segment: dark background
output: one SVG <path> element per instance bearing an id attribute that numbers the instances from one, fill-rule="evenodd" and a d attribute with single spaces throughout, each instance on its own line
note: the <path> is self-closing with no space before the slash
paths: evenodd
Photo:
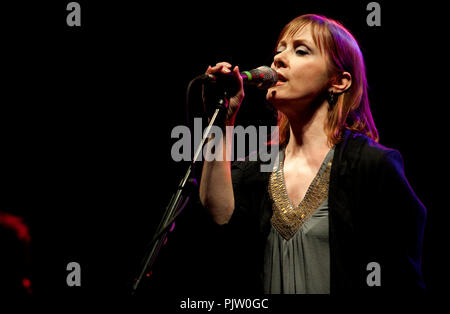
<path id="1" fill-rule="evenodd" d="M 66 25 L 67 1 L 43 2 L 2 4 L 0 26 L 2 42 L 0 123 L 1 175 L 1 210 L 22 216 L 29 226 L 32 238 L 31 275 L 34 294 L 38 296 L 127 296 L 129 283 L 137 271 L 147 243 L 151 238 L 166 205 L 188 165 L 171 160 L 170 149 L 175 140 L 169 137 L 174 126 L 185 124 L 185 93 L 188 82 L 216 62 L 227 61 L 243 70 L 271 63 L 271 55 L 279 32 L 292 18 L 305 13 L 322 14 L 340 21 L 355 35 L 365 56 L 372 112 L 380 134 L 380 144 L 398 149 L 404 157 L 406 173 L 411 185 L 428 210 L 423 262 L 425 278 L 431 295 L 445 293 L 448 269 L 442 255 L 447 246 L 446 223 L 447 204 L 444 200 L 446 185 L 446 122 L 445 113 L 448 91 L 438 75 L 444 70 L 443 32 L 444 6 L 430 2 L 418 4 L 381 1 L 381 27 L 369 27 L 366 23 L 368 1 L 250 2 L 182 2 L 80 1 L 82 26 L 71 28 Z M 197 209 L 189 207 L 184 211 L 171 235 L 151 278 L 146 280 L 143 290 L 170 292 L 175 286 L 187 295 L 207 292 L 213 279 L 213 266 L 208 263 L 208 248 L 213 245 L 205 236 L 210 221 Z M 264 93 L 249 89 L 237 122 L 244 125 L 270 124 L 273 113 L 264 105 Z M 72 261 L 80 262 L 82 273 L 82 287 L 66 287 L 66 265 Z M 193 89 L 193 95 L 199 97 L 199 89 Z"/>

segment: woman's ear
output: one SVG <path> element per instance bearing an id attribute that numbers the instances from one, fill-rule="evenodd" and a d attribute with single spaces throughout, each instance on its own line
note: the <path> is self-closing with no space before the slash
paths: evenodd
<path id="1" fill-rule="evenodd" d="M 329 91 L 335 93 L 339 94 L 344 92 L 349 89 L 352 83 L 352 77 L 350 73 L 348 72 L 343 72 L 339 74 L 332 80 L 331 85 Z"/>

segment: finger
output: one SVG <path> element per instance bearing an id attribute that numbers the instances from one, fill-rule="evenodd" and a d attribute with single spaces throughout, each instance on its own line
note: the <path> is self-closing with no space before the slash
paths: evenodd
<path id="1" fill-rule="evenodd" d="M 221 63 L 217 63 L 212 69 L 217 72 L 218 71 L 220 71 L 224 73 L 229 73 L 232 71 L 230 70 L 231 66 L 232 65 L 227 62 L 219 62 Z"/>
<path id="2" fill-rule="evenodd" d="M 228 68 L 231 68 L 232 65 L 230 63 L 226 62 L 221 62 L 217 64 L 220 65 L 221 65 Z"/>
<path id="3" fill-rule="evenodd" d="M 223 73 L 227 74 L 230 73 L 231 73 L 231 64 L 230 64 L 226 62 L 221 62 L 217 64 L 218 68 L 217 71 Z"/>
<path id="4" fill-rule="evenodd" d="M 209 66 L 206 72 L 207 74 L 211 74 L 221 71 L 224 66 L 223 64 L 219 63 L 214 66 L 213 67 Z"/>
<path id="5" fill-rule="evenodd" d="M 239 67 L 237 66 L 235 66 L 233 70 L 233 76 L 237 78 L 240 83 L 240 86 L 243 87 L 243 80 L 239 70 Z"/>
<path id="6" fill-rule="evenodd" d="M 213 73 L 213 68 L 209 65 L 206 71 L 205 72 L 206 74 L 210 74 Z"/>

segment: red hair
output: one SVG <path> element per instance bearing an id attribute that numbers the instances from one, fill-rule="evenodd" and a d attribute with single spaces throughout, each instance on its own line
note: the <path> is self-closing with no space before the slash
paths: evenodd
<path id="1" fill-rule="evenodd" d="M 308 14 L 297 17 L 285 26 L 279 36 L 276 47 L 281 40 L 287 37 L 291 37 L 306 26 L 310 25 L 314 41 L 320 50 L 328 56 L 328 69 L 330 75 L 337 75 L 344 72 L 349 72 L 352 77 L 352 83 L 349 89 L 344 93 L 339 96 L 335 105 L 329 108 L 326 126 L 325 126 L 329 142 L 333 145 L 341 141 L 343 133 L 346 129 L 368 136 L 377 142 L 379 141 L 378 131 L 375 126 L 369 105 L 365 66 L 363 56 L 356 40 L 348 30 L 340 23 L 334 20 L 321 16 L 312 14 Z M 279 140 L 281 145 L 286 145 L 289 139 L 290 129 L 288 118 L 278 110 Z"/>

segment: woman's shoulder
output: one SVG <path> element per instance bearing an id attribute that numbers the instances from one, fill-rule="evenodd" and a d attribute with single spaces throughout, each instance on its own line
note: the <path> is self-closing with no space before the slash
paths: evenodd
<path id="1" fill-rule="evenodd" d="M 277 145 L 268 145 L 265 151 L 253 151 L 243 158 L 239 158 L 231 163 L 232 175 L 243 176 L 256 176 L 265 179 L 268 173 L 272 172 L 274 165 L 278 162 L 279 154 L 281 148 Z"/>
<path id="2" fill-rule="evenodd" d="M 283 148 L 278 145 L 270 144 L 265 147 L 265 150 L 258 151 L 258 150 L 253 151 L 244 157 L 239 157 L 231 163 L 232 167 L 235 167 L 243 169 L 252 168 L 256 167 L 262 164 L 266 164 L 273 163 L 278 156 L 281 149 Z"/>
<path id="3" fill-rule="evenodd" d="M 235 172 L 254 172 L 259 164 L 259 160 L 257 158 L 257 152 L 255 151 L 246 156 L 242 158 L 239 158 L 231 163 L 231 169 Z"/>
<path id="4" fill-rule="evenodd" d="M 403 159 L 401 153 L 397 149 L 385 146 L 377 142 L 364 134 L 349 132 L 347 140 L 348 142 L 346 146 L 347 154 L 357 160 L 361 165 L 365 165 L 370 167 L 379 166 L 392 166 L 396 168 L 403 168 Z"/>

